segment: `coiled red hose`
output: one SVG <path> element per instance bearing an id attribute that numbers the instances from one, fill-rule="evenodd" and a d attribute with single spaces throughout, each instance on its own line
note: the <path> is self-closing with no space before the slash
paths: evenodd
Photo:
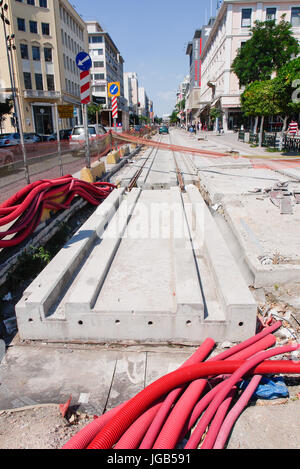
<path id="1" fill-rule="evenodd" d="M 213 449 L 223 449 L 233 426 L 238 417 L 247 405 L 260 382 L 263 376 L 260 375 L 255 375 L 251 380 L 247 387 L 238 401 L 233 407 L 225 418 L 217 435 Z"/>
<path id="2" fill-rule="evenodd" d="M 21 243 L 34 232 L 40 221 L 44 209 L 60 210 L 68 208 L 75 197 L 78 196 L 83 198 L 93 205 L 97 206 L 108 196 L 115 187 L 113 184 L 103 182 L 89 183 L 79 180 L 69 175 L 63 177 L 51 180 L 43 180 L 37 181 L 27 186 L 18 192 L 12 197 L 0 205 L 0 226 L 5 226 L 16 220 L 12 227 L 0 234 L 0 248 L 15 246 Z M 67 197 L 63 203 L 56 202 L 55 199 L 62 196 Z M 11 239 L 2 239 L 15 233 L 18 233 Z"/>
<path id="3" fill-rule="evenodd" d="M 201 449 L 210 449 L 212 448 L 224 419 L 234 396 L 235 396 L 237 389 L 235 385 L 229 392 L 227 396 L 224 400 L 220 405 L 216 412 L 215 416 L 210 426 L 206 436 L 203 445 L 202 443 Z"/>
<path id="4" fill-rule="evenodd" d="M 203 379 L 201 380 L 197 380 L 190 384 L 172 411 L 153 447 L 155 449 L 174 449 L 178 441 L 183 438 L 187 431 L 185 424 L 188 418 L 193 410 L 206 386 L 208 381 Z M 275 337 L 269 335 L 261 339 L 247 348 L 232 355 L 231 358 L 226 352 L 226 360 L 237 359 L 243 359 L 251 357 L 253 354 L 265 349 L 274 344 L 276 341 Z M 208 360 L 209 361 L 214 361 L 219 359 L 220 355 L 225 356 L 221 354 Z"/>
<path id="5" fill-rule="evenodd" d="M 300 373 L 300 365 L 293 362 L 281 361 L 267 361 L 258 365 L 264 358 L 296 350 L 298 350 L 299 346 L 285 346 L 287 347 L 278 348 L 271 351 L 261 353 L 259 359 L 257 356 L 247 362 L 241 361 L 211 362 L 207 362 L 182 368 L 161 378 L 147 387 L 128 402 L 99 433 L 88 447 L 88 449 L 110 449 L 116 443 L 131 424 L 148 408 L 163 395 L 167 393 L 173 388 L 202 377 L 213 375 L 228 374 L 234 374 L 234 379 L 230 378 L 227 380 L 231 386 L 227 389 L 224 385 L 225 394 L 220 390 L 221 399 L 221 403 L 235 382 L 240 373 L 259 374 L 289 372 L 296 373 Z"/>
<path id="6" fill-rule="evenodd" d="M 96 436 L 99 432 L 111 419 L 126 403 L 122 403 L 122 404 L 99 417 L 82 429 L 75 435 L 64 445 L 62 449 L 85 449 L 88 445 Z M 205 358 L 212 349 L 215 343 L 212 339 L 206 339 L 205 341 L 187 361 L 182 366 L 200 362 Z"/>
<path id="7" fill-rule="evenodd" d="M 139 449 L 148 449 L 152 448 L 156 438 L 170 411 L 172 406 L 184 389 L 185 386 L 183 385 L 171 391 L 165 399 L 162 405 L 158 411 L 141 444 Z M 202 362 L 211 351 L 215 343 L 212 338 L 207 338 L 204 342 L 198 349 L 180 368 L 194 364 Z"/>
<path id="8" fill-rule="evenodd" d="M 298 350 L 300 346 L 296 345 L 297 346 L 286 346 L 277 348 L 259 353 L 250 359 L 243 363 L 243 365 L 234 372 L 222 385 L 222 386 L 211 402 L 191 436 L 184 449 L 196 449 L 206 428 L 209 424 L 215 413 L 233 386 L 247 373 L 255 366 L 264 360 L 276 355 L 290 352 L 294 350 Z M 300 370 L 300 362 L 298 365 Z"/>

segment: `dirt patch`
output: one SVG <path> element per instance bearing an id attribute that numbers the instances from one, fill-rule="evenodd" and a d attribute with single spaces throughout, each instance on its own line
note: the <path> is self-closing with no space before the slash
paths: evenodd
<path id="1" fill-rule="evenodd" d="M 16 411 L 0 411 L 0 449 L 60 449 L 75 434 L 93 420 L 93 416 L 88 416 L 85 414 L 75 414 L 75 421 L 72 425 L 67 419 L 62 417 L 59 409 L 59 405 L 49 405 L 42 407 L 29 408 L 28 410 Z"/>

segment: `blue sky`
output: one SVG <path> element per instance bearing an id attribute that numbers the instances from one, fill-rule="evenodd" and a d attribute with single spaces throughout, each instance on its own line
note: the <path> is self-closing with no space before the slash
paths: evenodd
<path id="1" fill-rule="evenodd" d="M 145 87 L 148 97 L 154 101 L 154 112 L 159 116 L 172 112 L 175 104 L 176 91 L 180 82 L 189 72 L 188 56 L 185 55 L 187 43 L 193 38 L 194 30 L 202 26 L 210 15 L 212 2 L 213 14 L 215 14 L 217 0 L 192 0 L 188 2 L 181 0 L 111 0 L 107 1 L 91 0 L 70 0 L 84 20 L 97 20 L 101 25 L 111 36 L 125 60 L 124 67 L 124 72 L 137 72 L 139 80 L 139 85 Z"/>

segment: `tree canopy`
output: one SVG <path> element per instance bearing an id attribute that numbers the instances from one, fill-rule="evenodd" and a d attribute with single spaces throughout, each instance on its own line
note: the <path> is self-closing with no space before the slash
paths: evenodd
<path id="1" fill-rule="evenodd" d="M 291 24 L 283 16 L 278 24 L 274 20 L 262 22 L 256 21 L 254 26 L 251 30 L 251 37 L 238 51 L 238 53 L 232 64 L 232 69 L 237 76 L 242 87 L 256 81 L 271 79 L 272 73 L 278 70 L 291 60 L 293 55 L 297 56 L 300 50 L 298 42 L 293 36 Z"/>
<path id="2" fill-rule="evenodd" d="M 264 81 L 256 81 L 247 86 L 244 92 L 241 97 L 242 110 L 246 116 L 260 116 L 279 115 L 281 112 L 280 102 L 273 86 L 273 80 L 266 80 Z"/>

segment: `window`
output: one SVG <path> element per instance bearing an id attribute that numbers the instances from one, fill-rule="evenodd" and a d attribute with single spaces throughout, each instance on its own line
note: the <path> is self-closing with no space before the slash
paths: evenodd
<path id="1" fill-rule="evenodd" d="M 54 79 L 54 75 L 47 75 L 47 90 L 50 91 L 54 91 L 55 89 Z"/>
<path id="2" fill-rule="evenodd" d="M 244 27 L 251 27 L 251 23 L 252 9 L 250 8 L 246 8 L 248 9 L 242 9 L 242 19 L 241 26 Z"/>
<path id="3" fill-rule="evenodd" d="M 99 86 L 95 86 L 94 89 L 95 92 L 104 92 L 106 91 L 106 87 L 105 85 L 101 85 Z"/>
<path id="4" fill-rule="evenodd" d="M 103 80 L 105 79 L 105 75 L 103 74 L 95 74 L 94 76 L 94 80 Z"/>
<path id="5" fill-rule="evenodd" d="M 44 50 L 44 54 L 45 62 L 52 62 L 52 49 L 50 48 L 45 47 Z"/>
<path id="6" fill-rule="evenodd" d="M 267 8 L 266 11 L 266 21 L 269 21 L 276 20 L 276 13 L 277 9 L 275 8 Z"/>
<path id="7" fill-rule="evenodd" d="M 29 47 L 25 44 L 20 44 L 21 56 L 22 59 L 29 59 L 28 48 Z"/>
<path id="8" fill-rule="evenodd" d="M 49 36 L 50 34 L 50 27 L 49 23 L 42 23 L 42 34 L 45 35 Z"/>
<path id="9" fill-rule="evenodd" d="M 40 61 L 40 48 L 37 46 L 32 46 L 32 56 L 34 61 Z"/>
<path id="10" fill-rule="evenodd" d="M 35 0 L 27 0 L 27 4 L 30 5 L 35 6 Z"/>
<path id="11" fill-rule="evenodd" d="M 291 23 L 293 27 L 300 27 L 300 7 L 295 7 L 291 9 Z"/>
<path id="12" fill-rule="evenodd" d="M 30 32 L 36 34 L 38 33 L 37 22 L 35 21 L 30 20 L 29 22 Z"/>
<path id="13" fill-rule="evenodd" d="M 39 6 L 43 8 L 47 8 L 48 4 L 47 6 L 47 0 L 39 0 Z"/>
<path id="14" fill-rule="evenodd" d="M 31 90 L 32 88 L 31 73 L 27 72 L 25 72 L 23 73 L 24 79 L 24 86 L 26 90 Z"/>
<path id="15" fill-rule="evenodd" d="M 100 68 L 104 67 L 104 62 L 102 61 L 97 61 L 93 63 L 93 66 L 96 68 Z"/>
<path id="16" fill-rule="evenodd" d="M 35 74 L 36 90 L 43 90 L 43 81 L 42 74 Z"/>
<path id="17" fill-rule="evenodd" d="M 17 18 L 18 30 L 21 31 L 26 31 L 25 24 L 25 19 L 21 18 Z"/>
<path id="18" fill-rule="evenodd" d="M 103 40 L 102 36 L 92 36 L 92 43 L 102 43 L 103 41 Z"/>
<path id="19" fill-rule="evenodd" d="M 98 54 L 96 55 L 103 55 L 103 49 L 99 49 L 94 51 L 96 53 Z"/>

